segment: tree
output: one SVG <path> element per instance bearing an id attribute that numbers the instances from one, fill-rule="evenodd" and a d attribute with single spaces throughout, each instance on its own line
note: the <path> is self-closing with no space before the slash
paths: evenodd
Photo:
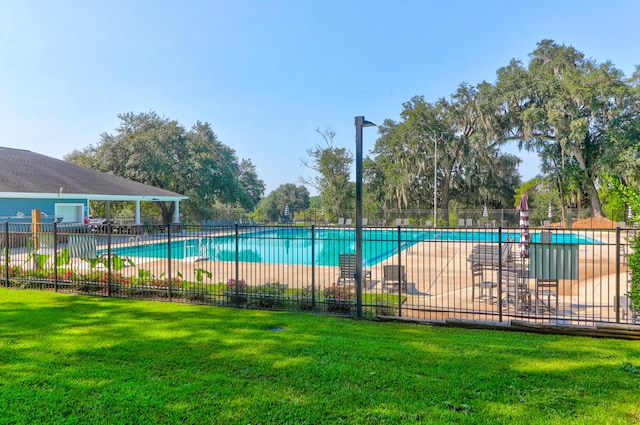
<path id="1" fill-rule="evenodd" d="M 588 198 L 592 216 L 603 216 L 603 211 L 596 187 L 597 177 L 604 164 L 602 160 L 610 146 L 607 131 L 626 104 L 631 92 L 623 80 L 623 74 L 608 62 L 600 64 L 589 59 L 572 47 L 561 46 L 550 40 L 542 40 L 532 54 L 528 67 L 523 67 L 520 62 L 514 60 L 506 67 L 499 69 L 497 86 L 501 95 L 497 104 L 501 117 L 494 122 L 502 140 L 518 140 L 525 148 L 539 152 L 547 159 L 560 155 L 560 168 L 555 170 L 561 186 L 566 185 L 565 157 L 574 162 L 576 167 L 570 170 Z"/>
<path id="2" fill-rule="evenodd" d="M 318 190 L 322 198 L 323 204 L 332 214 L 337 215 L 351 207 L 352 202 L 355 197 L 354 188 L 350 181 L 350 170 L 353 160 L 353 154 L 345 148 L 335 147 L 333 142 L 336 134 L 332 129 L 318 130 L 315 131 L 322 137 L 325 145 L 317 144 L 312 148 L 307 150 L 310 160 L 302 160 L 302 164 L 317 173 L 315 177 L 308 179 L 301 178 L 301 183 L 310 185 Z"/>
<path id="3" fill-rule="evenodd" d="M 237 174 L 237 178 L 240 188 L 240 192 L 239 203 L 247 210 L 251 210 L 257 206 L 263 195 L 265 190 L 265 185 L 263 181 L 258 178 L 254 165 L 247 159 L 243 159 L 240 163 Z"/>
<path id="4" fill-rule="evenodd" d="M 426 103 L 422 97 L 418 96 L 403 104 L 404 109 L 401 115 L 405 120 L 398 123 L 388 119 L 383 122 L 379 129 L 380 136 L 376 142 L 373 152 L 378 175 L 372 174 L 374 170 L 368 170 L 367 174 L 372 181 L 376 179 L 379 181 L 378 187 L 384 191 L 381 199 L 384 203 L 384 207 L 398 209 L 426 207 L 431 204 L 429 193 L 432 193 L 433 183 L 433 145 L 429 143 L 429 121 L 433 122 L 436 113 L 432 105 Z"/>
<path id="5" fill-rule="evenodd" d="M 433 206 L 434 183 L 437 184 L 439 206 L 444 212 L 444 218 L 447 222 L 450 201 L 456 200 L 463 205 L 476 205 L 490 201 L 496 207 L 511 199 L 514 189 L 519 183 L 519 177 L 516 170 L 519 160 L 512 156 L 501 153 L 491 132 L 484 129 L 482 123 L 484 108 L 488 107 L 480 95 L 488 96 L 487 88 L 482 85 L 482 90 L 462 83 L 449 100 L 443 98 L 434 104 L 426 102 L 422 96 L 415 96 L 410 101 L 403 104 L 402 121 L 397 123 L 387 119 L 380 127 L 380 135 L 373 152 L 375 156 L 375 166 L 369 166 L 367 179 L 374 184 L 377 199 L 383 199 L 386 207 L 405 208 L 424 208 Z M 381 196 L 382 188 L 386 188 L 385 196 Z"/>
<path id="6" fill-rule="evenodd" d="M 242 205 L 247 208 L 255 206 L 264 188 L 262 181 L 258 179 L 253 166 L 247 159 L 240 164 L 234 150 L 220 142 L 208 123 L 198 122 L 188 131 L 176 121 L 160 117 L 153 112 L 136 114 L 128 113 L 119 115 L 120 125 L 114 134 L 103 133 L 97 146 L 90 146 L 82 151 L 75 151 L 65 157 L 66 160 L 146 184 L 183 194 L 190 198 L 185 202 L 184 213 L 202 217 L 208 216 L 216 201 Z M 170 223 L 174 212 L 174 203 L 158 203 L 165 224 Z"/>
<path id="7" fill-rule="evenodd" d="M 613 125 L 608 129 L 607 136 L 610 141 L 610 145 L 615 147 L 615 150 L 608 150 L 603 158 L 607 164 L 609 173 L 619 177 L 624 184 L 631 185 L 640 183 L 640 66 L 637 66 L 635 72 L 627 81 L 633 95 L 624 106 L 621 113 L 614 118 Z"/>
<path id="8" fill-rule="evenodd" d="M 279 186 L 261 201 L 259 205 L 260 210 L 269 221 L 276 222 L 283 219 L 285 210 L 288 206 L 291 217 L 297 211 L 306 210 L 310 205 L 310 198 L 309 191 L 303 186 L 297 186 L 291 183 L 287 183 Z"/>
<path id="9" fill-rule="evenodd" d="M 503 153 L 492 129 L 488 123 L 494 111 L 493 102 L 496 88 L 485 82 L 475 86 L 462 83 L 448 101 L 441 98 L 440 102 L 447 130 L 440 146 L 443 153 L 439 160 L 442 164 L 441 197 L 441 204 L 445 211 L 445 219 L 448 219 L 448 206 L 451 199 L 464 206 L 473 207 L 484 204 L 494 208 L 503 208 L 510 203 L 516 187 L 521 183 L 517 170 L 520 160 L 515 156 Z"/>

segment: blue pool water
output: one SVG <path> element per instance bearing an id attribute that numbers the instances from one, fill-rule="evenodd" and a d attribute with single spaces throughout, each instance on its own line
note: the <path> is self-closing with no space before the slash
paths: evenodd
<path id="1" fill-rule="evenodd" d="M 260 231 L 239 234 L 237 244 L 238 260 L 244 262 L 291 264 L 337 266 L 340 253 L 355 252 L 355 229 L 315 229 L 312 242 L 311 228 L 272 228 Z M 397 230 L 363 229 L 363 266 L 372 266 L 398 252 L 398 246 L 403 250 L 421 241 L 466 242 L 498 242 L 500 234 L 496 231 L 461 230 L 434 230 L 402 229 L 399 234 Z M 171 246 L 171 258 L 180 259 L 196 258 L 223 261 L 236 261 L 236 239 L 234 234 L 229 236 L 212 236 L 172 241 Z M 112 249 L 118 256 L 128 257 L 169 258 L 167 243 L 153 243 Z M 562 244 L 594 244 L 598 241 L 571 233 L 553 233 L 551 243 Z M 502 241 L 520 242 L 519 231 L 502 231 Z M 539 242 L 539 234 L 532 233 L 532 243 Z"/>

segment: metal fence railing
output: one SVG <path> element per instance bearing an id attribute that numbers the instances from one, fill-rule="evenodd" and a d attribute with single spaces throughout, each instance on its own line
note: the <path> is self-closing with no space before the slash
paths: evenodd
<path id="1" fill-rule="evenodd" d="M 16 224 L 3 222 L 0 240 L 0 286 L 31 288 L 114 297 L 159 300 L 264 309 L 309 311 L 336 314 L 353 314 L 356 308 L 355 283 L 348 265 L 340 263 L 341 254 L 355 253 L 354 227 L 326 226 L 260 226 L 249 222 L 198 226 L 77 226 Z M 598 323 L 633 324 L 637 319 L 627 294 L 631 289 L 626 258 L 630 251 L 629 240 L 637 230 L 628 228 L 604 229 L 564 229 L 532 228 L 527 258 L 521 258 L 520 229 L 512 226 L 435 229 L 429 227 L 379 226 L 369 224 L 363 231 L 363 268 L 362 309 L 365 318 L 396 316 L 432 321 L 455 320 L 504 323 L 518 321 L 533 324 L 590 325 Z"/>
<path id="2" fill-rule="evenodd" d="M 484 227 L 488 225 L 507 227 L 518 227 L 520 210 L 513 208 L 505 208 L 501 209 L 483 208 L 467 209 L 446 209 L 386 209 L 364 209 L 363 218 L 370 224 L 378 226 L 393 226 L 407 222 L 412 226 L 417 227 L 458 228 L 472 222 L 472 227 Z M 586 223 L 592 223 L 591 228 L 614 228 L 620 223 L 633 221 L 629 208 L 617 209 L 608 209 L 605 216 L 614 218 L 605 225 L 603 220 L 590 218 L 590 211 L 585 209 L 567 208 L 563 211 L 558 208 L 530 208 L 529 213 L 530 222 L 535 225 L 541 225 L 547 221 L 555 225 L 569 229 L 576 220 Z M 312 208 L 298 211 L 291 208 L 286 211 L 269 210 L 265 212 L 259 222 L 271 225 L 293 223 L 301 225 L 337 225 L 347 220 L 355 221 L 355 210 L 351 209 L 334 214 L 319 208 Z M 240 210 L 219 210 L 211 219 L 202 220 L 202 224 L 211 223 L 253 223 L 252 215 Z"/>

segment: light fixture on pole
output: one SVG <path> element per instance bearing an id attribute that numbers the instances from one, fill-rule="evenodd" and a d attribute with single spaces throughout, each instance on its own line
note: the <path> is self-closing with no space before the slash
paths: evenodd
<path id="1" fill-rule="evenodd" d="M 363 127 L 368 127 L 375 126 L 375 124 L 364 119 L 364 116 L 355 116 L 356 138 L 356 212 L 355 235 L 355 265 L 356 269 L 354 278 L 356 283 L 356 315 L 358 319 L 362 319 L 362 232 L 363 212 L 362 191 L 363 179 L 362 160 L 363 154 L 362 141 Z"/>

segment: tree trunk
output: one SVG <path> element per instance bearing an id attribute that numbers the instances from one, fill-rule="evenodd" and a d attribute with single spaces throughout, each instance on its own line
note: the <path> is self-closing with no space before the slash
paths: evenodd
<path id="1" fill-rule="evenodd" d="M 591 208 L 591 216 L 597 218 L 601 218 L 605 216 L 603 211 L 601 202 L 600 202 L 598 193 L 592 178 L 589 178 L 588 182 L 586 182 L 587 186 L 587 192 L 589 193 Z"/>
<path id="2" fill-rule="evenodd" d="M 443 219 L 448 225 L 449 221 L 449 210 L 448 206 L 449 202 L 449 190 L 450 182 L 448 178 L 444 178 L 442 182 L 441 189 L 441 193 L 440 202 Z"/>
<path id="3" fill-rule="evenodd" d="M 158 202 L 161 211 L 162 221 L 163 225 L 168 226 L 172 223 L 174 208 L 173 202 L 169 203 L 168 207 L 167 208 L 167 203 L 163 202 Z"/>
<path id="4" fill-rule="evenodd" d="M 561 222 L 566 223 L 566 206 L 565 201 L 564 190 L 560 173 L 556 172 L 556 182 L 558 189 L 560 197 L 561 213 Z"/>
<path id="5" fill-rule="evenodd" d="M 573 147 L 572 152 L 578 163 L 579 167 L 583 172 L 586 179 L 584 183 L 588 194 L 590 199 L 591 209 L 591 217 L 597 217 L 599 218 L 604 217 L 604 214 L 597 190 L 594 183 L 594 178 L 589 172 L 587 168 L 586 162 L 582 153 L 579 149 Z"/>

